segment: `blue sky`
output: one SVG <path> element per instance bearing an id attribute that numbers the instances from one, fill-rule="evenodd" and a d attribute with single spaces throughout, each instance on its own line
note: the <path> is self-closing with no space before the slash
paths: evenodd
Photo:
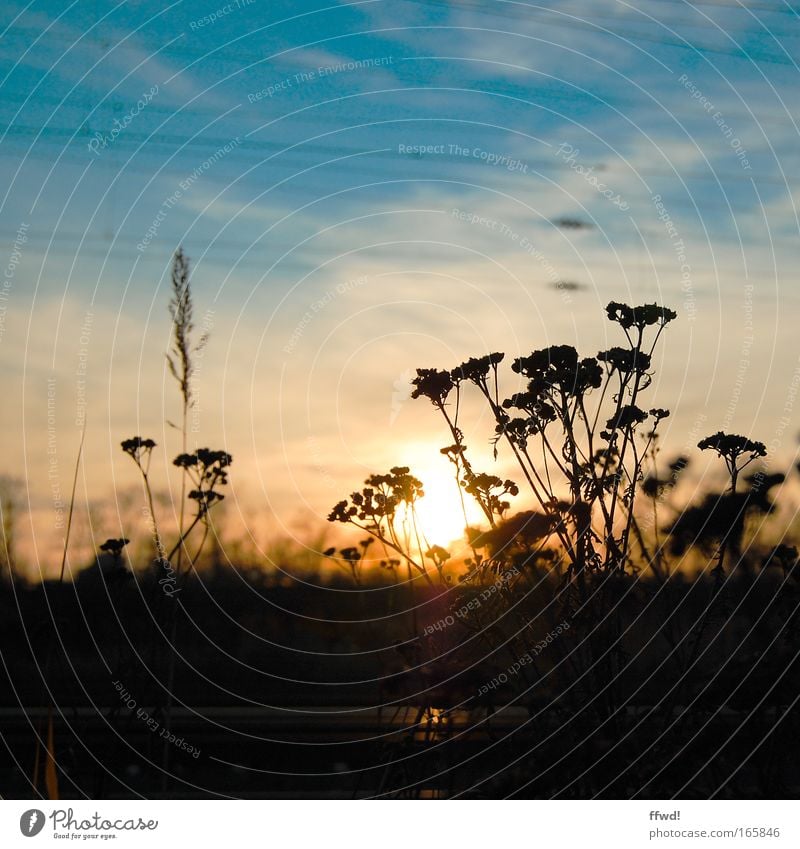
<path id="1" fill-rule="evenodd" d="M 84 507 L 133 482 L 117 446 L 123 437 L 146 431 L 173 453 L 175 436 L 164 423 L 177 409 L 162 357 L 169 338 L 167 278 L 172 251 L 181 243 L 193 260 L 196 309 L 212 333 L 198 376 L 200 442 L 226 447 L 235 457 L 235 512 L 267 516 L 286 528 L 323 512 L 367 473 L 401 461 L 423 466 L 435 477 L 437 460 L 425 460 L 443 439 L 429 410 L 407 401 L 404 386 L 416 366 L 452 366 L 467 356 L 500 348 L 511 356 L 567 341 L 590 353 L 611 342 L 601 309 L 610 299 L 661 302 L 678 309 L 653 388 L 653 401 L 675 410 L 665 441 L 675 452 L 720 426 L 772 442 L 776 461 L 793 457 L 799 427 L 792 392 L 800 351 L 797 332 L 798 15 L 787 2 L 576 2 L 549 6 L 518 2 L 465 2 L 213 3 L 36 3 L 3 7 L 0 47 L 2 207 L 6 279 L 0 358 L 3 368 L 7 474 L 23 481 L 41 541 L 57 536 L 48 467 L 47 380 L 56 380 L 55 419 L 59 486 L 67 490 L 84 407 L 89 437 L 81 489 Z M 472 444 L 488 453 L 488 422 L 477 419 Z"/>

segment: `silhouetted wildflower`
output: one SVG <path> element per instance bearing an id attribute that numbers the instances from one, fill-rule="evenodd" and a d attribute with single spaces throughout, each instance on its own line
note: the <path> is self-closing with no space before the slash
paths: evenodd
<path id="1" fill-rule="evenodd" d="M 512 370 L 531 379 L 527 390 L 539 401 L 543 400 L 542 396 L 554 390 L 564 396 L 577 396 L 582 395 L 592 388 L 598 388 L 602 382 L 603 371 L 594 357 L 580 359 L 575 347 L 566 345 L 559 345 L 536 351 L 528 356 L 515 359 L 512 365 Z"/>
<path id="2" fill-rule="evenodd" d="M 373 544 L 374 540 L 371 537 L 358 542 L 358 547 L 350 546 L 338 550 L 334 547 L 330 547 L 323 552 L 323 556 L 336 560 L 344 569 L 350 573 L 356 584 L 360 584 L 361 580 L 361 572 L 368 548 Z"/>
<path id="3" fill-rule="evenodd" d="M 641 306 L 633 307 L 617 302 L 610 302 L 606 308 L 608 318 L 627 330 L 634 326 L 641 330 L 648 326 L 659 325 L 664 326 L 677 317 L 677 312 L 656 304 L 646 304 Z"/>
<path id="4" fill-rule="evenodd" d="M 172 462 L 177 467 L 186 470 L 190 479 L 194 484 L 194 488 L 188 492 L 187 497 L 198 503 L 200 513 L 204 515 L 212 505 L 224 499 L 224 495 L 217 491 L 217 487 L 225 485 L 228 481 L 227 470 L 233 460 L 230 454 L 222 450 L 214 450 L 207 448 L 200 448 L 192 454 L 185 453 L 179 454 Z"/>
<path id="5" fill-rule="evenodd" d="M 496 459 L 500 440 L 508 442 L 547 524 L 559 536 L 559 557 L 566 560 L 565 580 L 587 604 L 594 574 L 623 571 L 630 560 L 631 543 L 647 546 L 633 509 L 646 454 L 655 445 L 657 424 L 670 413 L 668 409 L 640 407 L 641 394 L 651 383 L 652 352 L 663 327 L 676 317 L 675 311 L 652 303 L 633 307 L 613 301 L 607 308 L 608 317 L 623 328 L 629 346 L 614 346 L 593 357 L 582 357 L 571 345 L 554 345 L 514 359 L 510 370 L 526 379 L 524 389 L 500 401 L 498 370 L 504 355 L 497 352 L 467 359 L 451 371 L 418 368 L 412 398 L 428 398 L 443 416 L 453 442 L 440 450 L 455 466 L 457 484 L 479 504 L 490 526 L 495 529 L 510 508 L 510 497 L 519 493 L 515 482 L 472 470 L 459 419 L 469 382 L 478 388 L 493 417 L 494 433 L 491 439 Z M 408 557 L 392 524 L 395 510 L 403 500 L 411 504 L 423 493 L 411 482 L 404 486 L 400 481 L 408 469 L 393 469 L 388 476 L 374 476 L 366 481 L 367 487 L 334 507 L 329 520 L 364 524 L 381 539 L 382 527 L 391 532 L 393 549 Z M 636 431 L 647 418 L 654 421 L 643 452 L 637 451 Z M 643 350 L 645 329 L 652 326 L 657 330 L 647 350 Z M 644 485 L 646 491 L 659 492 L 663 484 L 654 477 Z M 564 441 L 547 426 L 558 423 Z"/>
<path id="6" fill-rule="evenodd" d="M 495 432 L 497 438 L 505 436 L 514 444 L 526 451 L 529 439 L 537 433 L 541 432 L 548 423 L 555 420 L 554 411 L 552 416 L 543 421 L 532 415 L 527 418 L 516 417 L 512 419 L 505 415 L 497 417 L 501 419 L 496 426 Z"/>
<path id="7" fill-rule="evenodd" d="M 742 470 L 757 458 L 766 456 L 766 448 L 763 443 L 751 440 L 740 435 L 726 434 L 719 430 L 717 433 L 705 438 L 698 443 L 698 447 L 702 450 L 712 449 L 725 461 L 731 481 L 731 490 L 735 492 L 739 475 Z M 743 462 L 739 461 L 746 457 Z"/>
<path id="8" fill-rule="evenodd" d="M 557 414 L 553 405 L 543 400 L 535 382 L 531 381 L 529 385 L 530 389 L 526 392 L 515 394 L 508 399 L 504 400 L 502 405 L 504 409 L 516 408 L 527 413 L 536 426 L 533 432 L 538 432 L 547 424 L 556 420 Z"/>
<path id="9" fill-rule="evenodd" d="M 152 439 L 144 439 L 138 435 L 129 439 L 122 441 L 121 446 L 123 451 L 131 457 L 139 465 L 141 465 L 142 459 L 149 456 L 156 444 Z"/>
<path id="10" fill-rule="evenodd" d="M 191 454 L 181 453 L 173 461 L 174 465 L 180 468 L 190 468 L 197 465 L 198 459 L 196 454 Z"/>
<path id="11" fill-rule="evenodd" d="M 651 359 L 649 355 L 636 349 L 615 347 L 608 350 L 599 352 L 597 356 L 597 360 L 607 363 L 611 370 L 615 370 L 625 375 L 635 372 L 646 373 L 651 365 Z"/>
<path id="12" fill-rule="evenodd" d="M 375 525 L 380 525 L 382 519 L 393 517 L 400 504 L 405 503 L 412 506 L 424 493 L 422 482 L 410 474 L 409 467 L 393 467 L 388 474 L 377 474 L 369 476 L 365 482 L 366 486 L 360 491 L 352 493 L 350 498 L 351 504 L 345 500 L 336 504 L 328 517 L 328 521 L 349 523 L 353 518 L 370 521 Z"/>
<path id="13" fill-rule="evenodd" d="M 349 505 L 347 500 L 342 500 L 335 505 L 326 519 L 330 522 L 339 522 L 346 523 L 358 513 L 357 507 Z"/>
<path id="14" fill-rule="evenodd" d="M 733 463 L 737 462 L 741 455 L 748 454 L 753 458 L 766 456 L 766 449 L 764 444 L 739 435 L 727 434 L 720 431 L 713 435 L 705 438 L 698 443 L 698 447 L 702 450 L 712 449 L 722 458 Z"/>
<path id="15" fill-rule="evenodd" d="M 462 487 L 487 509 L 489 515 L 501 516 L 510 507 L 510 502 L 502 499 L 504 495 L 516 496 L 520 492 L 517 484 L 511 480 L 503 480 L 496 476 L 484 473 L 470 475 L 468 480 L 462 481 Z"/>
<path id="16" fill-rule="evenodd" d="M 497 365 L 504 359 L 504 353 L 492 353 L 479 358 L 470 358 L 450 372 L 451 379 L 455 384 L 462 380 L 467 380 L 479 385 L 485 382 L 491 368 L 496 369 Z"/>
<path id="17" fill-rule="evenodd" d="M 207 510 L 214 502 L 224 500 L 224 495 L 211 490 L 191 490 L 188 494 L 187 498 L 197 501 L 203 510 Z"/>
<path id="18" fill-rule="evenodd" d="M 410 381 L 415 388 L 412 393 L 412 399 L 427 397 L 434 405 L 440 405 L 445 402 L 454 385 L 449 372 L 432 369 L 417 369 L 417 377 Z"/>
<path id="19" fill-rule="evenodd" d="M 450 557 L 450 552 L 438 545 L 433 545 L 425 554 L 425 556 L 433 561 L 437 568 L 442 567 Z"/>
<path id="20" fill-rule="evenodd" d="M 391 487 L 393 492 L 398 499 L 410 504 L 424 496 L 423 485 L 421 481 L 411 474 L 409 467 L 392 467 L 388 476 L 374 476 L 372 480 L 379 480 L 384 482 Z"/>
<path id="21" fill-rule="evenodd" d="M 632 427 L 644 421 L 648 418 L 648 414 L 636 406 L 631 404 L 621 407 L 618 413 L 612 418 L 608 420 L 606 427 L 611 431 L 618 429 L 623 429 Z"/>
<path id="22" fill-rule="evenodd" d="M 100 545 L 100 550 L 111 554 L 116 558 L 120 556 L 123 549 L 130 541 L 129 539 L 125 538 L 113 539 L 115 538 L 110 538 Z"/>
<path id="23" fill-rule="evenodd" d="M 467 447 L 463 445 L 454 444 L 440 449 L 440 453 L 450 458 L 459 457 L 463 455 Z"/>

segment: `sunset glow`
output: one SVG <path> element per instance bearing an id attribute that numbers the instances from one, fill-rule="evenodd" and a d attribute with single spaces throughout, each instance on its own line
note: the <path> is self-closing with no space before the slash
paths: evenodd
<path id="1" fill-rule="evenodd" d="M 425 488 L 425 496 L 420 500 L 417 510 L 420 526 L 428 542 L 446 547 L 450 543 L 454 541 L 464 542 L 464 531 L 466 526 L 478 527 L 486 524 L 486 518 L 472 497 L 463 493 L 459 494 L 459 488 L 450 469 L 430 465 L 420 465 L 418 475 Z"/>
<path id="2" fill-rule="evenodd" d="M 694 803 L 800 798 L 800 292 L 797 256 L 800 243 L 800 0 L 275 0 L 90 2 L 39 0 L 0 6 L 0 381 L 0 432 L 0 797 L 15 800 L 9 834 L 71 836 L 57 826 L 69 800 L 114 817 L 111 801 L 181 800 L 153 814 L 153 845 L 317 841 L 311 830 L 272 827 L 272 815 L 299 811 L 285 800 L 329 800 L 327 811 L 307 817 L 336 843 L 388 842 L 355 811 L 342 829 L 330 813 L 345 799 L 597 800 L 599 815 L 569 808 L 551 833 L 544 800 L 529 829 L 512 835 L 508 817 L 443 816 L 441 833 L 414 816 L 390 818 L 389 842 L 581 845 L 645 846 L 667 828 L 734 827 L 739 838 L 791 838 L 782 809 L 711 813 Z M 247 839 L 236 811 L 190 821 L 181 806 L 195 798 L 279 799 Z M 624 798 L 650 807 L 604 826 L 603 803 Z"/>

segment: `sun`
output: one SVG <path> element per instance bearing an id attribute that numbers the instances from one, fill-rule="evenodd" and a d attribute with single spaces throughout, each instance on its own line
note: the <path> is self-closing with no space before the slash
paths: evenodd
<path id="1" fill-rule="evenodd" d="M 425 495 L 416 504 L 417 523 L 428 543 L 445 546 L 455 540 L 463 540 L 466 525 L 475 526 L 485 523 L 485 517 L 474 499 L 462 490 L 463 504 L 459 492 L 459 487 L 455 479 L 454 468 L 446 458 L 439 455 L 433 460 L 429 458 L 410 466 L 411 473 L 422 481 Z"/>

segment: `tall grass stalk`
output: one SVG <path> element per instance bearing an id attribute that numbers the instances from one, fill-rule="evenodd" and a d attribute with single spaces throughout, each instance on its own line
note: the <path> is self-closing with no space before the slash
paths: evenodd
<path id="1" fill-rule="evenodd" d="M 171 347 L 166 356 L 169 371 L 178 384 L 181 401 L 181 426 L 171 425 L 180 431 L 182 453 L 186 454 L 188 449 L 188 416 L 193 403 L 192 381 L 195 371 L 194 356 L 201 352 L 208 340 L 208 333 L 202 334 L 197 342 L 192 341 L 194 307 L 191 290 L 189 261 L 180 246 L 174 257 L 171 275 L 172 298 L 169 305 L 169 311 L 173 322 Z M 178 530 L 180 540 L 184 540 L 187 473 L 185 467 L 181 474 L 181 489 Z M 184 548 L 183 543 L 178 547 L 176 570 L 180 575 Z"/>
<path id="2" fill-rule="evenodd" d="M 194 357 L 206 346 L 208 333 L 203 333 L 195 343 L 192 338 L 194 327 L 193 319 L 194 307 L 191 290 L 189 261 L 180 246 L 174 257 L 171 275 L 172 298 L 169 305 L 169 311 L 173 322 L 171 347 L 166 356 L 169 371 L 178 384 L 181 401 L 181 420 L 179 429 L 181 437 L 181 454 L 186 455 L 188 451 L 188 416 L 194 401 L 192 389 L 192 381 L 195 371 Z M 174 645 L 177 633 L 177 614 L 172 608 L 169 639 L 171 646 L 167 682 L 167 703 L 165 709 L 165 727 L 168 733 L 163 745 L 162 768 L 162 789 L 166 791 L 169 781 L 169 767 L 170 745 L 168 738 L 171 727 L 171 714 L 177 655 Z M 181 577 L 184 551 L 189 534 L 204 514 L 200 511 L 187 531 L 185 524 L 185 514 L 188 471 L 184 465 L 181 469 L 181 485 L 178 530 L 178 541 L 167 559 L 176 556 L 176 576 Z M 208 522 L 195 557 L 199 556 L 207 537 Z M 186 550 L 187 557 L 190 567 L 194 565 L 194 561 Z"/>
<path id="3" fill-rule="evenodd" d="M 56 706 L 50 689 L 50 697 L 48 705 L 47 736 L 46 743 L 43 743 L 44 730 L 40 724 L 37 736 L 36 750 L 32 783 L 37 790 L 42 752 L 45 758 L 45 789 L 50 799 L 59 799 L 53 723 L 53 711 Z M 87 420 L 84 419 L 74 470 L 67 521 L 64 538 L 58 583 L 63 585 L 66 569 L 78 479 L 85 441 Z M 45 682 L 50 679 L 54 647 L 55 627 L 49 637 L 45 663 Z M 54 626 L 56 622 L 50 610 Z"/>

